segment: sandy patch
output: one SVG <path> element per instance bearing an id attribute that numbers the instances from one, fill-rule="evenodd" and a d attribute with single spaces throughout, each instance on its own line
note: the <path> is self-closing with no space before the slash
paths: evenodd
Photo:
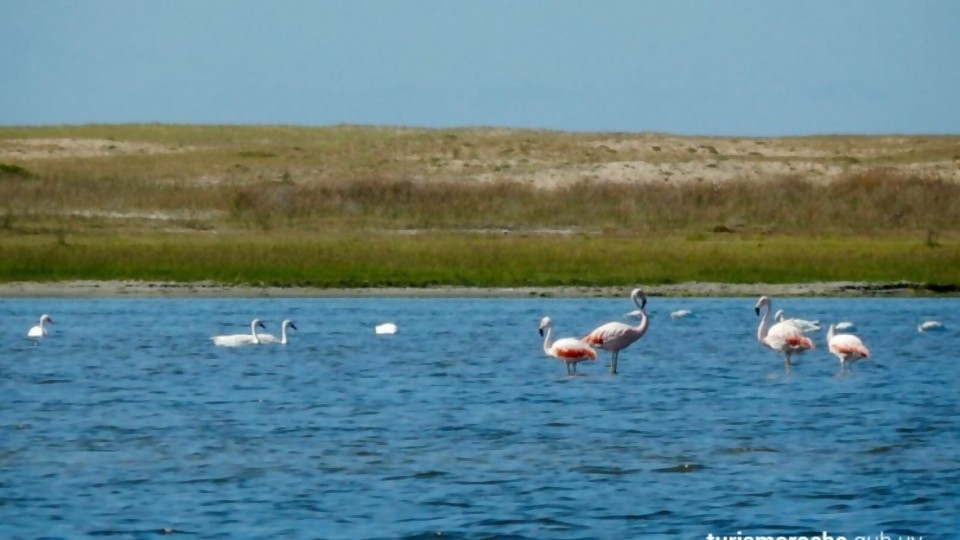
<path id="1" fill-rule="evenodd" d="M 0 159 L 17 159 L 22 160 L 101 157 L 121 155 L 145 155 L 178 153 L 194 150 L 190 147 L 161 145 L 156 143 L 121 141 L 115 141 L 107 139 L 72 138 L 38 138 L 34 139 L 0 139 Z"/>

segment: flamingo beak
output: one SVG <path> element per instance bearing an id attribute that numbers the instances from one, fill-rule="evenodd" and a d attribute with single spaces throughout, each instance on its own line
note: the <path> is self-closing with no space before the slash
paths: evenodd
<path id="1" fill-rule="evenodd" d="M 544 333 L 544 332 L 543 328 L 541 328 L 538 330 L 541 337 L 543 337 Z"/>
<path id="2" fill-rule="evenodd" d="M 647 303 L 647 299 L 645 298 L 643 298 L 641 304 L 641 309 L 645 308 L 645 307 Z"/>
<path id="3" fill-rule="evenodd" d="M 758 317 L 760 314 L 760 309 L 759 307 L 755 307 L 755 312 Z"/>

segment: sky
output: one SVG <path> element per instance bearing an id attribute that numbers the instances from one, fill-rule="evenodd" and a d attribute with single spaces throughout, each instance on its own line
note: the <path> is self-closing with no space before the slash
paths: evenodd
<path id="1" fill-rule="evenodd" d="M 347 124 L 443 128 L 480 126 L 578 131 L 650 132 L 725 136 L 777 136 L 827 134 L 960 134 L 960 2 L 951 0 L 170 0 L 0 0 L 0 126 L 106 123 L 261 124 L 320 126 Z"/>

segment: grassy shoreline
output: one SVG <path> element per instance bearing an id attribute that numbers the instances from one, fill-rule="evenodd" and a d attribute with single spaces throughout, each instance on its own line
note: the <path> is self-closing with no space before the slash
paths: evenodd
<path id="1" fill-rule="evenodd" d="M 724 283 L 907 282 L 930 285 L 932 292 L 960 287 L 960 136 L 752 138 L 682 137 L 662 134 L 578 133 L 488 129 L 439 130 L 360 127 L 102 125 L 0 128 L 0 283 L 84 280 L 122 280 L 318 288 L 437 287 L 610 287 L 698 282 Z"/>

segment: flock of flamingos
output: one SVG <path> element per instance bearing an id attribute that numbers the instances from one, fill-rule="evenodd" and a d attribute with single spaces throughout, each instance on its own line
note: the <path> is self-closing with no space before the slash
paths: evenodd
<path id="1" fill-rule="evenodd" d="M 546 355 L 565 362 L 568 375 L 575 375 L 580 362 L 597 360 L 596 348 L 611 352 L 610 373 L 617 374 L 618 353 L 638 340 L 645 334 L 649 326 L 649 317 L 646 311 L 647 296 L 641 288 L 632 290 L 630 297 L 637 309 L 625 314 L 626 317 L 640 317 L 637 327 L 621 322 L 609 322 L 600 326 L 582 338 L 569 337 L 553 340 L 553 330 L 551 317 L 543 317 L 538 330 L 544 338 L 543 349 Z M 820 329 L 816 324 L 800 319 L 783 319 L 781 311 L 774 315 L 775 321 L 771 324 L 772 300 L 767 296 L 761 296 L 754 308 L 758 317 L 764 309 L 757 331 L 757 339 L 760 344 L 783 355 L 787 375 L 791 369 L 791 356 L 815 348 L 812 340 L 805 335 L 806 331 Z M 830 324 L 827 335 L 829 352 L 840 358 L 841 373 L 858 360 L 870 357 L 870 351 L 858 336 L 844 331 L 853 327 L 850 323 Z M 287 329 L 298 329 L 292 320 L 282 321 L 280 337 L 258 332 L 258 328 L 266 328 L 258 318 L 251 322 L 251 334 L 215 335 L 211 339 L 216 346 L 230 347 L 276 343 L 286 345 L 288 341 Z M 54 324 L 49 314 L 42 314 L 38 324 L 29 329 L 26 337 L 39 340 L 50 334 L 45 324 Z M 393 334 L 398 330 L 394 323 L 384 323 L 374 328 L 377 334 Z M 918 326 L 919 332 L 944 329 L 938 321 L 928 321 Z M 683 316 L 686 312 L 676 312 L 671 316 Z"/>
<path id="2" fill-rule="evenodd" d="M 617 374 L 618 353 L 640 339 L 646 332 L 649 326 L 649 317 L 645 309 L 647 298 L 643 290 L 638 288 L 632 291 L 631 298 L 637 309 L 624 315 L 641 317 L 637 327 L 620 322 L 609 322 L 600 326 L 582 338 L 567 337 L 552 341 L 552 319 L 545 317 L 541 320 L 539 330 L 544 339 L 543 349 L 546 355 L 565 361 L 568 374 L 575 374 L 579 362 L 597 360 L 597 349 L 609 350 L 611 354 L 610 373 Z M 767 296 L 761 296 L 754 308 L 758 317 L 764 309 L 757 331 L 757 339 L 760 344 L 783 355 L 787 375 L 791 369 L 791 356 L 814 348 L 814 343 L 804 332 L 820 328 L 816 324 L 800 319 L 782 319 L 782 311 L 775 314 L 775 321 L 771 325 L 772 300 Z M 839 357 L 842 372 L 858 360 L 870 357 L 870 351 L 858 336 L 844 331 L 853 327 L 850 323 L 830 324 L 827 335 L 829 352 Z M 944 326 L 936 321 L 927 321 L 918 327 L 919 331 L 939 330 Z M 684 315 L 678 312 L 673 315 Z"/>

